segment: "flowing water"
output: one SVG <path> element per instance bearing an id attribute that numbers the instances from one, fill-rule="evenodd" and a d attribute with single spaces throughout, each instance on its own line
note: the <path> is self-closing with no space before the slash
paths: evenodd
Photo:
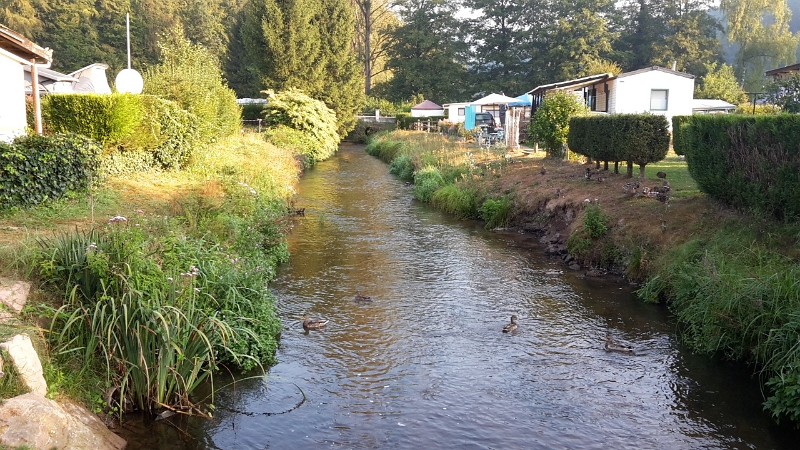
<path id="1" fill-rule="evenodd" d="M 479 223 L 456 221 L 414 200 L 409 186 L 389 175 L 387 165 L 364 153 L 362 146 L 343 146 L 338 155 L 307 172 L 300 183 L 298 206 L 307 208 L 289 236 L 292 257 L 272 285 L 284 326 L 278 364 L 269 371 L 268 379 L 253 378 L 224 389 L 215 400 L 215 419 L 194 422 L 188 427 L 195 440 L 184 447 L 229 449 L 348 448 L 364 449 L 473 448 L 547 449 L 556 448 L 594 449 L 797 448 L 799 434 L 788 427 L 777 427 L 761 408 L 762 397 L 749 369 L 731 367 L 690 354 L 675 341 L 676 326 L 664 307 L 639 303 L 627 284 L 584 278 L 546 256 L 533 238 L 513 233 L 484 231 Z M 635 355 L 604 352 L 602 340 L 607 333 L 636 347 Z M 178 438 L 160 438 L 151 430 L 139 447 L 175 448 Z M 324 330 L 304 332 L 300 318 L 305 314 L 330 320 Z M 507 334 L 500 332 L 512 314 L 519 316 L 519 330 Z M 372 297 L 372 302 L 355 302 L 356 292 Z"/>

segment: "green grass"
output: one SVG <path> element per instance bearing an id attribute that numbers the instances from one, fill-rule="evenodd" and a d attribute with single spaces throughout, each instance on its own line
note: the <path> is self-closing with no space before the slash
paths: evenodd
<path id="1" fill-rule="evenodd" d="M 660 162 L 648 164 L 645 168 L 645 174 L 647 179 L 658 179 L 656 175 L 659 171 L 667 174 L 666 180 L 670 182 L 671 194 L 674 198 L 684 198 L 702 195 L 696 183 L 689 173 L 686 161 L 670 150 L 666 158 Z"/>

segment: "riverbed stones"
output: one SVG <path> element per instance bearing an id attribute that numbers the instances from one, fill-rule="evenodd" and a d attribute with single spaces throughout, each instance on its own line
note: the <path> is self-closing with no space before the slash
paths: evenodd
<path id="1" fill-rule="evenodd" d="M 15 336 L 10 340 L 0 344 L 0 349 L 8 354 L 8 360 L 6 363 L 13 364 L 20 379 L 23 383 L 30 391 L 45 397 L 47 393 L 47 385 L 43 375 L 43 371 L 41 363 L 28 335 L 26 334 L 20 334 Z"/>
<path id="2" fill-rule="evenodd" d="M 96 450 L 101 449 L 118 450 L 126 448 L 126 441 L 109 430 L 98 418 L 81 406 L 67 402 L 63 406 L 38 394 L 32 392 L 3 401 L 0 405 L 0 445 L 11 446 L 28 446 L 38 449 Z M 30 420 L 33 416 L 38 420 Z"/>

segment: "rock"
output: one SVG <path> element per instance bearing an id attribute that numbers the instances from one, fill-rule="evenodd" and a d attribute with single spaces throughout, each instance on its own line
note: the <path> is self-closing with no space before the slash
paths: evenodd
<path id="1" fill-rule="evenodd" d="M 605 273 L 600 270 L 596 269 L 592 269 L 588 271 L 585 274 L 586 277 L 603 277 Z"/>
<path id="2" fill-rule="evenodd" d="M 6 278 L 0 278 L 0 323 L 6 323 L 12 321 L 15 315 L 20 314 L 26 303 L 28 295 L 30 291 L 30 283 L 23 281 L 19 281 Z"/>
<path id="3" fill-rule="evenodd" d="M 581 267 L 579 264 L 576 263 L 574 264 L 569 265 L 569 267 L 571 270 L 578 271 L 582 268 Z"/>
<path id="4" fill-rule="evenodd" d="M 24 385 L 34 393 L 44 396 L 47 394 L 47 385 L 43 375 L 41 363 L 28 335 L 26 334 L 20 334 L 15 336 L 10 340 L 0 344 L 0 350 L 7 351 L 9 358 L 9 362 L 14 364 L 17 373 Z"/>
<path id="5" fill-rule="evenodd" d="M 4 401 L 0 406 L 0 445 L 11 446 L 28 446 L 38 449 L 50 449 L 91 450 L 104 449 L 117 450 L 126 448 L 126 441 L 110 431 L 99 419 L 84 408 L 75 404 L 60 405 L 54 401 L 32 392 Z"/>

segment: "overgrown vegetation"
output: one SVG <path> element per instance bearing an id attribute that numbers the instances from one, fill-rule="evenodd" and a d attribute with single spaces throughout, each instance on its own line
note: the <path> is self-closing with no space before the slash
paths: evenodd
<path id="1" fill-rule="evenodd" d="M 123 413 L 126 402 L 149 412 L 164 407 L 197 412 L 191 392 L 199 383 L 212 380 L 213 373 L 223 365 L 229 370 L 242 371 L 273 363 L 281 327 L 267 285 L 274 275 L 276 265 L 289 257 L 283 235 L 287 224 L 286 203 L 292 196 L 299 169 L 291 150 L 277 148 L 255 135 L 225 139 L 216 145 L 201 148 L 185 171 L 139 173 L 136 177 L 111 177 L 89 198 L 76 196 L 73 208 L 60 210 L 59 218 L 79 225 L 39 237 L 35 246 L 29 240 L 3 250 L 12 255 L 3 270 L 25 273 L 38 282 L 40 302 L 29 312 L 52 319 L 50 360 L 44 359 L 50 385 L 86 399 L 102 398 L 110 388 L 116 405 L 103 405 L 107 412 Z M 46 205 L 39 211 L 4 211 L 5 223 L 16 223 L 33 215 L 46 214 Z M 70 379 L 99 379 L 102 383 L 89 386 Z M 45 227 L 54 227 L 53 221 L 44 218 Z M 92 217 L 103 217 L 98 225 Z M 70 391 L 80 385 L 84 391 Z"/>
<path id="2" fill-rule="evenodd" d="M 297 89 L 290 89 L 283 92 L 265 91 L 269 102 L 264 108 L 265 120 L 265 126 L 270 127 L 284 126 L 307 134 L 314 141 L 314 145 L 306 148 L 312 153 L 303 153 L 313 161 L 325 160 L 336 152 L 340 140 L 340 136 L 337 131 L 337 123 L 335 113 L 320 101 L 312 98 Z"/>
<path id="3" fill-rule="evenodd" d="M 800 367 L 800 322 L 797 315 L 800 310 L 800 268 L 796 256 L 783 254 L 775 249 L 797 247 L 798 228 L 765 224 L 762 220 L 738 219 L 722 225 L 709 237 L 696 238 L 664 254 L 659 263 L 661 268 L 640 290 L 641 297 L 649 301 L 667 300 L 679 320 L 682 340 L 695 351 L 753 363 L 770 390 L 765 405 L 777 419 L 786 418 L 795 421 L 800 420 L 800 397 L 797 393 L 797 383 Z M 788 236 L 796 237 L 787 241 Z"/>
<path id="4" fill-rule="evenodd" d="M 570 125 L 570 118 L 588 112 L 588 108 L 584 102 L 568 92 L 557 90 L 547 93 L 541 105 L 534 114 L 530 123 L 530 130 L 531 138 L 536 142 L 542 142 L 547 152 L 548 156 L 558 158 L 564 157 Z"/>

